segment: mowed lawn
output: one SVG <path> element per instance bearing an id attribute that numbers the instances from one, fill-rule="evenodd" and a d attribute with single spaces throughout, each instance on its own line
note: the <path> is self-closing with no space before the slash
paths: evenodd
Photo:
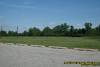
<path id="1" fill-rule="evenodd" d="M 5 43 L 23 43 L 21 44 L 25 43 L 23 44 L 33 45 L 37 45 L 52 46 L 59 46 L 71 48 L 77 47 L 75 48 L 94 48 L 95 50 L 95 48 L 100 50 L 100 37 L 26 37 L 22 36 L 24 37 L 20 36 L 18 37 L 0 37 L 0 42 Z"/>

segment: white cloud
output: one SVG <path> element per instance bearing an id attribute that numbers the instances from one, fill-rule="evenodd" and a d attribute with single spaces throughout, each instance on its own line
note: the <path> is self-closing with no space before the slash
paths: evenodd
<path id="1" fill-rule="evenodd" d="M 31 3 L 25 3 L 21 5 L 15 4 L 11 4 L 3 2 L 0 2 L 0 5 L 8 7 L 21 8 L 36 8 L 33 6 L 28 5 Z"/>
<path id="2" fill-rule="evenodd" d="M 20 5 L 12 4 L 14 5 L 9 5 L 9 7 L 21 8 L 36 8 L 32 6 Z"/>
<path id="3" fill-rule="evenodd" d="M 56 24 L 55 22 L 50 22 L 49 25 L 52 26 Z"/>
<path id="4" fill-rule="evenodd" d="M 33 3 L 31 2 L 23 2 L 24 5 L 31 5 Z"/>
<path id="5" fill-rule="evenodd" d="M 3 19 L 4 17 L 5 16 L 0 16 L 0 19 Z"/>

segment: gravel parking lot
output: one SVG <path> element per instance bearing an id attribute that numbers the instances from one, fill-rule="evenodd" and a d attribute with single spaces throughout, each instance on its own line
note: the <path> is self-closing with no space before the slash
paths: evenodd
<path id="1" fill-rule="evenodd" d="M 24 45 L 26 46 L 20 46 L 13 44 L 14 45 L 10 44 L 9 45 L 7 44 L 0 43 L 0 67 L 81 67 L 81 65 L 77 64 L 64 64 L 64 61 L 93 61 L 100 62 L 100 52 L 98 51 L 81 51 L 74 49 L 70 49 L 66 48 L 62 49 L 56 49 L 48 47 L 36 47 L 30 46 Z M 94 67 L 98 67 L 100 66 L 96 66 Z M 82 66 L 85 67 L 87 66 Z M 90 67 L 92 67 L 91 65 Z"/>

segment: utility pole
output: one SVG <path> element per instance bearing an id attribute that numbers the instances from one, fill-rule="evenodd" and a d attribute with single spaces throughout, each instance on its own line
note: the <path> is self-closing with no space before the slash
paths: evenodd
<path id="1" fill-rule="evenodd" d="M 17 26 L 17 31 L 16 29 L 17 36 L 18 38 L 18 24 Z"/>
<path id="2" fill-rule="evenodd" d="M 2 24 L 0 27 L 0 37 L 2 37 Z"/>

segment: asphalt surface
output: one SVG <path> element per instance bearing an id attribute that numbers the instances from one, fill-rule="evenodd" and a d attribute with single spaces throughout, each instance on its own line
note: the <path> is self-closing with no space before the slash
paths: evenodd
<path id="1" fill-rule="evenodd" d="M 64 61 L 95 61 L 97 62 L 98 61 L 99 63 L 100 59 L 100 52 L 98 51 L 81 51 L 70 49 L 57 49 L 45 47 L 40 47 L 24 46 L 19 46 L 14 44 L 12 45 L 4 44 L 0 43 L 0 67 L 81 67 L 81 65 L 75 64 L 64 64 Z M 94 66 L 96 67 L 100 67 L 100 66 Z M 85 67 L 87 66 L 82 66 Z M 91 65 L 90 67 L 92 67 Z"/>

